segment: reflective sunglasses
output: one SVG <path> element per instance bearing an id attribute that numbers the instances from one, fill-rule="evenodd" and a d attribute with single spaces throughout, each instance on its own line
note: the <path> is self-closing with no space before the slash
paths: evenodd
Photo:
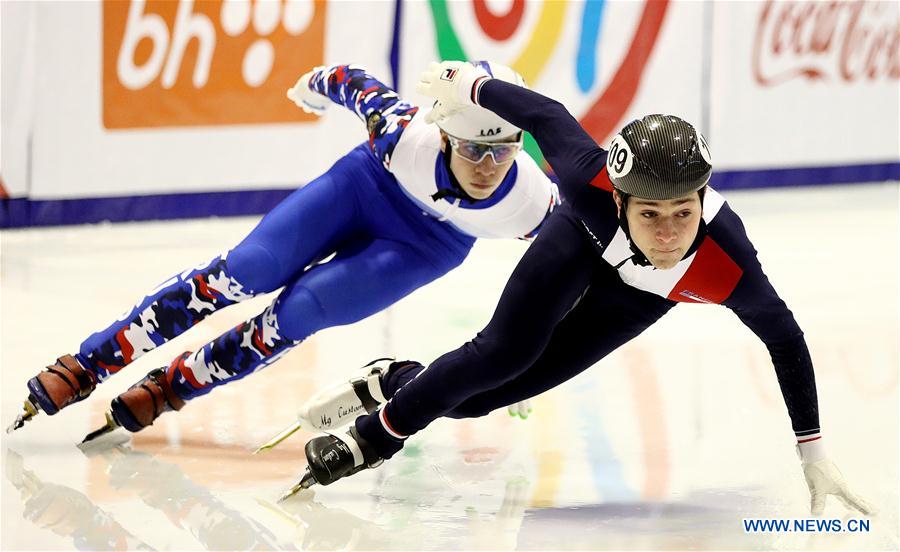
<path id="1" fill-rule="evenodd" d="M 449 141 L 454 151 L 463 159 L 474 164 L 480 163 L 486 156 L 490 155 L 495 164 L 504 164 L 512 161 L 522 148 L 522 140 L 515 142 L 479 142 L 459 139 L 449 135 L 447 135 Z"/>

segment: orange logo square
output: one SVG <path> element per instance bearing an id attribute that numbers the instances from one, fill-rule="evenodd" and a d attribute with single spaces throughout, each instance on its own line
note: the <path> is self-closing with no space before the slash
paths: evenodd
<path id="1" fill-rule="evenodd" d="M 103 0 L 103 123 L 107 129 L 272 123 L 314 119 L 285 99 L 285 93 L 305 71 L 323 63 L 326 0 L 118 0 Z"/>

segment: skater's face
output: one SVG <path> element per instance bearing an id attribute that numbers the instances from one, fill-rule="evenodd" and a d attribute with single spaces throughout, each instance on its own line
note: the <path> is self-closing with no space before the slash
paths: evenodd
<path id="1" fill-rule="evenodd" d="M 702 206 L 698 191 L 686 196 L 669 200 L 648 200 L 632 196 L 627 201 L 625 213 L 632 241 L 638 248 L 657 269 L 669 269 L 675 266 L 684 256 L 696 238 L 701 220 Z M 614 197 L 621 217 L 622 201 L 618 192 L 614 191 Z"/>
<path id="2" fill-rule="evenodd" d="M 442 142 L 443 150 L 450 153 L 450 169 L 465 192 L 474 199 L 484 199 L 490 197 L 504 179 L 521 147 L 521 141 L 519 136 L 512 137 L 508 140 L 490 143 L 474 142 L 452 138 L 442 132 Z"/>

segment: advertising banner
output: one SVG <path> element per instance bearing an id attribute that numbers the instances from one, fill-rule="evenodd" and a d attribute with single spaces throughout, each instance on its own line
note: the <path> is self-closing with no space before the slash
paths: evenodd
<path id="1" fill-rule="evenodd" d="M 513 0 L 349 1 L 321 0 L 107 0 L 100 2 L 3 2 L 1 195 L 0 226 L 262 213 L 291 191 L 315 178 L 367 135 L 363 123 L 345 107 L 334 104 L 321 119 L 304 113 L 285 98 L 285 91 L 305 72 L 320 64 L 358 63 L 413 103 L 428 105 L 429 100 L 414 93 L 417 76 L 431 61 L 443 59 L 487 59 L 509 65 L 523 75 L 530 87 L 563 103 L 598 143 L 604 146 L 627 120 L 649 113 L 673 113 L 695 123 L 707 136 L 715 165 L 714 184 L 721 188 L 900 179 L 898 88 L 900 81 L 900 28 L 897 3 L 850 0 L 831 2 L 770 0 L 749 2 Z M 542 155 L 533 140 L 526 140 L 527 151 L 540 160 Z"/>
<path id="2" fill-rule="evenodd" d="M 900 36 L 897 2 L 838 1 L 834 2 L 794 2 L 769 0 L 765 2 L 714 3 L 711 98 L 712 118 L 710 137 L 718 165 L 734 169 L 829 166 L 896 162 L 900 153 Z"/>

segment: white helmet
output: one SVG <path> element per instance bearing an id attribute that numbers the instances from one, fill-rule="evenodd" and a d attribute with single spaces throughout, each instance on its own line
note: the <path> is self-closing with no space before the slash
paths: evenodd
<path id="1" fill-rule="evenodd" d="M 437 123 L 438 127 L 446 133 L 459 139 L 486 142 L 490 142 L 504 140 L 521 132 L 521 129 L 508 122 L 491 111 L 478 106 L 468 106 L 449 117 Z M 493 77 L 525 88 L 525 82 L 522 76 L 508 66 L 493 62 L 485 61 L 470 62 L 482 68 Z"/>

